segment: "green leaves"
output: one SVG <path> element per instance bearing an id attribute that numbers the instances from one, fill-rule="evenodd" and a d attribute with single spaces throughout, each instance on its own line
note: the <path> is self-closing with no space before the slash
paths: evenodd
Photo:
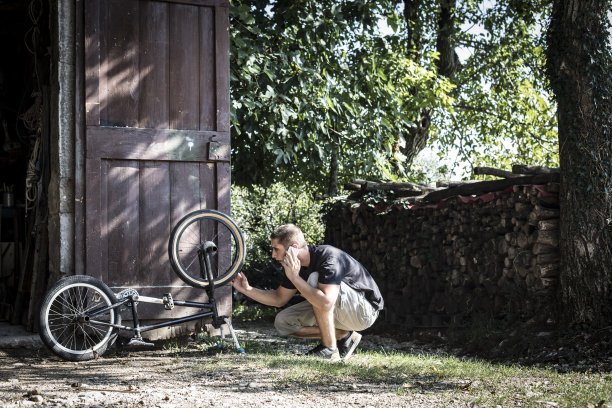
<path id="1" fill-rule="evenodd" d="M 244 233 L 249 246 L 246 261 L 243 270 L 253 274 L 255 269 L 266 269 L 270 258 L 270 246 L 269 235 L 274 229 L 283 224 L 292 223 L 299 225 L 309 243 L 317 244 L 321 243 L 324 233 L 324 225 L 321 221 L 321 215 L 322 201 L 313 201 L 309 188 L 291 189 L 286 188 L 283 184 L 278 183 L 268 188 L 253 186 L 248 188 L 233 186 L 231 190 L 232 198 L 232 217 L 240 226 Z M 269 287 L 274 288 L 279 284 L 275 282 Z"/>
<path id="2" fill-rule="evenodd" d="M 447 152 L 459 152 L 459 158 L 476 166 L 480 165 L 506 168 L 509 163 L 519 162 L 537 165 L 558 166 L 558 145 L 556 111 L 556 104 L 548 89 L 544 68 L 545 59 L 543 51 L 542 33 L 550 14 L 550 1 L 526 0 L 519 3 L 493 2 L 485 14 L 474 4 L 460 3 L 457 13 L 459 19 L 468 19 L 474 28 L 458 33 L 457 45 L 470 49 L 455 79 L 456 85 L 454 111 L 438 111 L 433 120 L 434 138 L 430 141 L 440 143 Z"/>
<path id="3" fill-rule="evenodd" d="M 356 176 L 380 178 L 390 174 L 397 176 L 396 156 L 391 147 L 411 124 L 414 116 L 409 110 L 427 103 L 439 104 L 447 99 L 441 84 L 432 73 L 415 66 L 405 57 L 406 51 L 398 38 L 388 41 L 373 33 L 372 27 L 366 27 L 363 21 L 376 22 L 383 11 L 381 4 L 359 4 L 349 1 L 328 1 L 268 2 L 242 0 L 231 3 L 231 92 L 232 102 L 233 183 L 242 185 L 261 184 L 268 185 L 280 180 L 298 185 L 311 181 L 316 191 L 326 191 L 328 182 L 331 153 L 338 152 L 340 182 Z M 395 14 L 394 20 L 399 26 L 401 19 Z M 415 86 L 424 92 L 411 93 Z M 255 23 L 260 31 L 251 29 Z"/>
<path id="4" fill-rule="evenodd" d="M 479 1 L 457 2 L 456 23 L 461 29 L 454 33 L 454 43 L 462 53 L 461 68 L 451 80 L 437 74 L 435 45 L 438 37 L 436 17 L 440 9 L 438 0 L 422 0 L 418 31 L 423 33 L 419 57 L 407 39 L 408 25 L 395 1 L 364 2 L 360 1 L 304 0 L 295 1 L 233 0 L 230 5 L 231 41 L 232 154 L 234 183 L 242 185 L 261 184 L 268 185 L 280 180 L 299 186 L 309 181 L 317 192 L 325 192 L 330 175 L 331 152 L 338 152 L 338 175 L 341 183 L 355 177 L 378 179 L 400 179 L 412 176 L 405 155 L 399 153 L 398 146 L 415 150 L 410 133 L 427 123 L 431 143 L 441 144 L 443 151 L 459 152 L 460 158 L 475 164 L 497 166 L 516 161 L 544 165 L 556 165 L 558 161 L 555 105 L 543 74 L 544 56 L 540 30 L 548 17 L 550 7 L 547 0 L 526 0 L 519 3 L 493 3 L 484 8 Z M 380 22 L 385 22 L 393 32 L 384 36 L 379 33 Z"/>

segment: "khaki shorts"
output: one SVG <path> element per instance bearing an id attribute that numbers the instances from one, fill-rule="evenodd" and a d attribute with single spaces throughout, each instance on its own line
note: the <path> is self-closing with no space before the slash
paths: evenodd
<path id="1" fill-rule="evenodd" d="M 340 286 L 339 294 L 334 307 L 334 323 L 336 329 L 351 331 L 361 331 L 371 326 L 377 318 L 379 313 L 366 298 L 364 294 L 351 288 L 346 284 L 343 281 Z M 304 327 L 311 327 L 318 326 L 313 310 L 312 306 L 309 302 L 305 301 L 292 306 L 288 307 L 277 314 L 275 321 L 275 327 L 280 335 L 289 335 L 296 332 Z"/>

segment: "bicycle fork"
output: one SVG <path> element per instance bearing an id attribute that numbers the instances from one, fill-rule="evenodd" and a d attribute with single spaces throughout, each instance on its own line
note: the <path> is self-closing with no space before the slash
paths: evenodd
<path id="1" fill-rule="evenodd" d="M 220 329 L 221 339 L 221 343 L 210 348 L 221 348 L 225 347 L 225 335 L 223 325 L 223 321 L 228 327 L 236 348 L 237 352 L 244 353 L 244 349 L 240 345 L 232 325 L 228 317 L 224 316 L 219 316 L 217 311 L 216 304 L 214 297 L 214 278 L 212 274 L 212 269 L 209 256 L 217 252 L 217 247 L 212 241 L 205 241 L 200 247 L 198 251 L 198 255 L 200 266 L 200 271 L 204 270 L 209 283 L 206 289 L 209 301 L 212 305 L 213 317 L 213 327 Z"/>

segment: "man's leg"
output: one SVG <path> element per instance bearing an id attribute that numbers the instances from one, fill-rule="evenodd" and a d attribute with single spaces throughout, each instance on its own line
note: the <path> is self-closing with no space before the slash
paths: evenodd
<path id="1" fill-rule="evenodd" d="M 340 330 L 351 331 L 359 331 L 367 329 L 374 323 L 378 316 L 378 312 L 366 298 L 364 294 L 353 289 L 342 282 L 335 308 L 335 327 Z"/>
<path id="2" fill-rule="evenodd" d="M 356 291 L 342 282 L 339 295 L 340 300 L 337 305 L 337 310 L 335 314 L 335 324 L 337 331 L 341 329 L 347 329 L 346 336 L 341 337 L 337 336 L 337 347 L 343 359 L 349 358 L 361 340 L 362 336 L 358 331 L 363 330 L 371 326 L 377 318 L 378 313 L 366 298 L 364 294 Z"/>
<path id="3" fill-rule="evenodd" d="M 289 336 L 301 338 L 322 338 L 322 343 L 326 345 L 330 344 L 334 344 L 333 338 L 343 338 L 348 332 L 347 330 L 337 329 L 334 328 L 334 310 L 327 313 L 318 314 L 309 302 L 304 301 L 283 310 L 277 314 L 275 321 L 275 326 L 279 334 Z M 323 338 L 322 332 L 328 333 L 326 341 Z M 322 330 L 319 326 L 326 327 Z"/>
<path id="4" fill-rule="evenodd" d="M 335 334 L 333 331 L 333 312 L 330 319 L 324 312 L 323 315 L 316 313 L 310 302 L 304 301 L 285 309 L 277 314 L 275 321 L 275 326 L 278 332 L 282 335 L 304 338 L 322 338 L 322 343 L 308 352 L 307 354 L 321 357 L 330 361 L 338 361 L 341 357 L 336 345 Z M 326 327 L 322 330 L 317 325 Z M 330 321 L 332 326 L 328 327 Z M 327 327 L 325 322 L 328 322 Z"/>
<path id="5" fill-rule="evenodd" d="M 280 335 L 287 336 L 291 336 L 305 327 L 316 326 L 316 320 L 312 306 L 308 301 L 304 301 L 288 307 L 280 311 L 276 316 L 274 324 L 276 329 Z"/>
<path id="6" fill-rule="evenodd" d="M 336 338 L 341 339 L 350 332 L 363 330 L 371 326 L 377 318 L 378 313 L 361 293 L 355 291 L 342 282 L 340 293 L 334 307 L 330 313 L 333 320 L 328 326 L 332 327 Z M 286 308 L 277 314 L 275 322 L 275 326 L 280 335 L 304 338 L 321 338 L 322 336 L 318 321 L 329 322 L 330 316 L 316 316 L 314 309 L 309 302 L 305 301 Z"/>
<path id="7" fill-rule="evenodd" d="M 275 323 L 276 327 L 280 334 L 301 338 L 320 338 L 323 345 L 332 348 L 336 347 L 336 338 L 343 338 L 349 331 L 335 329 L 334 320 L 335 319 L 334 312 L 336 305 L 330 311 L 318 310 L 308 302 L 302 302 L 284 310 L 278 314 Z M 309 276 L 307 283 L 314 287 L 318 287 L 318 280 L 319 274 L 316 271 Z"/>
<path id="8" fill-rule="evenodd" d="M 289 336 L 306 339 L 311 338 L 322 338 L 320 328 L 316 326 L 310 326 L 308 327 L 304 327 L 300 329 L 296 332 L 289 334 Z M 347 330 L 336 329 L 335 330 L 335 336 L 337 339 L 341 338 L 345 336 L 349 333 Z"/>
<path id="9" fill-rule="evenodd" d="M 336 303 L 331 311 L 319 313 L 309 302 L 305 301 L 289 307 L 280 312 L 277 316 L 275 322 L 275 327 L 280 334 L 300 338 L 321 338 L 324 346 L 330 348 L 339 348 L 343 358 L 349 358 L 362 337 L 356 331 L 365 329 L 371 326 L 377 318 L 378 313 L 367 300 L 363 294 L 354 290 L 342 283 Z"/>
<path id="10" fill-rule="evenodd" d="M 328 311 L 324 311 L 313 307 L 313 312 L 318 326 L 312 326 L 304 327 L 289 335 L 300 338 L 321 338 L 321 343 L 325 346 L 331 348 L 336 348 L 336 338 L 343 338 L 347 333 L 346 331 L 336 330 L 334 324 L 334 308 Z"/>

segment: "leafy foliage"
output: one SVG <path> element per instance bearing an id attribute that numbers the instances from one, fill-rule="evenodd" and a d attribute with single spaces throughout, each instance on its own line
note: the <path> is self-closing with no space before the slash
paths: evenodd
<path id="1" fill-rule="evenodd" d="M 308 182 L 316 192 L 323 192 L 331 174 L 330 165 L 337 156 L 340 182 L 355 177 L 396 180 L 412 175 L 406 157 L 400 151 L 420 148 L 405 144 L 407 134 L 433 112 L 429 140 L 441 147 L 443 153 L 450 154 L 458 151 L 461 159 L 479 165 L 506 167 L 513 162 L 554 166 L 558 164 L 555 106 L 543 73 L 544 57 L 541 30 L 550 13 L 550 0 L 517 0 L 491 3 L 473 0 L 459 2 L 454 9 L 454 30 L 440 34 L 437 22 L 443 0 L 416 0 L 415 22 L 394 1 L 232 0 L 231 5 L 231 67 L 233 166 L 234 183 L 240 185 L 269 185 L 280 180 L 295 186 Z M 459 70 L 451 79 L 437 74 L 436 42 L 445 34 L 463 56 Z M 381 34 L 378 29 L 384 23 L 393 32 Z"/>
<path id="2" fill-rule="evenodd" d="M 278 264 L 271 259 L 270 235 L 272 231 L 282 224 L 293 223 L 299 226 L 302 230 L 308 243 L 315 244 L 322 243 L 324 232 L 324 226 L 321 219 L 321 212 L 322 202 L 313 200 L 307 193 L 288 189 L 282 184 L 278 183 L 266 188 L 258 186 L 250 189 L 238 186 L 232 187 L 232 217 L 243 231 L 248 248 L 245 263 L 243 269 L 252 284 L 260 287 L 275 288 L 278 284 L 283 273 Z"/>
<path id="3" fill-rule="evenodd" d="M 468 55 L 463 59 L 461 68 L 455 78 L 455 102 L 452 109 L 437 112 L 432 129 L 432 142 L 438 142 L 444 151 L 458 150 L 461 159 L 470 162 L 475 166 L 482 165 L 509 169 L 513 163 L 558 166 L 556 104 L 548 89 L 544 67 L 545 61 L 543 37 L 543 30 L 551 11 L 550 0 L 519 0 L 508 2 L 485 3 L 478 1 L 459 2 L 457 13 L 457 22 L 464 29 L 457 31 L 457 49 Z"/>
<path id="4" fill-rule="evenodd" d="M 449 104 L 450 83 L 407 58 L 408 51 L 399 35 L 383 37 L 376 33 L 377 23 L 385 5 L 392 7 L 384 2 L 365 3 L 350 1 L 315 1 L 311 0 L 270 2 L 239 0 L 231 2 L 231 55 L 233 170 L 235 185 L 268 185 L 280 180 L 291 185 L 301 185 L 308 181 L 315 191 L 325 191 L 332 157 L 337 154 L 340 180 L 358 176 L 378 178 L 392 178 L 406 174 L 402 158 L 394 147 L 418 118 L 419 109 L 423 107 L 440 107 Z M 394 25 L 402 24 L 395 13 L 390 20 Z"/>

